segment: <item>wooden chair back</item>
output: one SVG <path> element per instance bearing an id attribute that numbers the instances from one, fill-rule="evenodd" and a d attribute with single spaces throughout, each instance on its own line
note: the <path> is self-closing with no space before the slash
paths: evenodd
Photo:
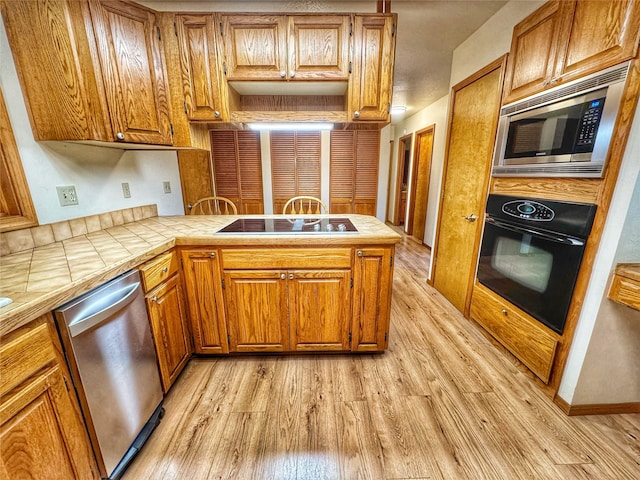
<path id="1" fill-rule="evenodd" d="M 200 199 L 192 205 L 190 212 L 191 216 L 198 214 L 203 215 L 237 215 L 237 208 L 231 200 L 225 197 L 217 196 L 212 196 Z"/>
<path id="2" fill-rule="evenodd" d="M 298 196 L 290 199 L 286 202 L 283 208 L 283 214 L 324 214 L 329 213 L 329 209 L 323 201 L 315 197 L 309 196 Z"/>

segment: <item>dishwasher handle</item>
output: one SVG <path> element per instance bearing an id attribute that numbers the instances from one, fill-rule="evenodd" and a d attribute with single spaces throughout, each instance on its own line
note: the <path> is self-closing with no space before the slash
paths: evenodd
<path id="1" fill-rule="evenodd" d="M 135 299 L 140 282 L 136 282 L 120 289 L 89 306 L 81 312 L 79 318 L 75 319 L 68 325 L 69 333 L 72 338 L 77 336 L 99 324 L 125 308 Z"/>

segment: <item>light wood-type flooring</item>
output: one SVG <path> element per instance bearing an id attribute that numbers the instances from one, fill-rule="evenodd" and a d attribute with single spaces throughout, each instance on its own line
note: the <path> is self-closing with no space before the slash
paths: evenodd
<path id="1" fill-rule="evenodd" d="M 640 478 L 640 414 L 567 417 L 517 363 L 493 345 L 486 337 L 425 282 L 429 251 L 406 237 L 396 251 L 389 350 L 383 354 L 365 355 L 252 356 L 192 359 L 165 401 L 166 416 L 125 475 L 124 480 L 152 479 L 327 480 L 453 479 L 616 480 Z"/>

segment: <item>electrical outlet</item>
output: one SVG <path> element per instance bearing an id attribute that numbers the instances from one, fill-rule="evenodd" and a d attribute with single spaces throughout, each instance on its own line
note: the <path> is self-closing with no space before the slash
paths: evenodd
<path id="1" fill-rule="evenodd" d="M 164 193 L 166 194 L 170 194 L 171 192 L 171 186 L 169 181 L 164 181 L 163 184 Z"/>
<path id="2" fill-rule="evenodd" d="M 60 204 L 62 206 L 78 205 L 78 199 L 76 191 L 75 186 L 57 186 L 56 189 Z"/>
<path id="3" fill-rule="evenodd" d="M 129 184 L 128 182 L 123 182 L 122 185 L 122 189 L 124 198 L 131 198 L 131 194 Z"/>

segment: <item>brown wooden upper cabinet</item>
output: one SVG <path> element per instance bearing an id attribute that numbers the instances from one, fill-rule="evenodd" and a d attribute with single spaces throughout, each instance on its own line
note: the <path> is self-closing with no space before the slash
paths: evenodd
<path id="1" fill-rule="evenodd" d="M 140 5 L 119 1 L 88 0 L 51 0 L 46 3 L 16 0 L 2 3 L 2 13 L 26 102 L 35 140 L 63 140 L 134 143 L 168 145 L 172 143 L 163 52 L 154 12 Z"/>
<path id="2" fill-rule="evenodd" d="M 223 102 L 220 87 L 220 74 L 219 70 L 217 37 L 215 33 L 216 23 L 214 16 L 210 14 L 194 15 L 181 14 L 175 16 L 175 31 L 179 41 L 182 82 L 184 97 L 184 110 L 189 120 L 213 122 L 220 121 L 228 121 L 227 102 Z"/>
<path id="3" fill-rule="evenodd" d="M 636 56 L 640 31 L 640 2 L 629 0 L 603 2 L 583 0 L 548 2 L 514 27 L 511 49 L 506 74 L 504 103 L 509 103 L 552 87 L 617 64 Z"/>
<path id="4" fill-rule="evenodd" d="M 397 14 L 384 14 L 372 15 L 354 15 L 354 40 L 352 58 L 352 73 L 349 83 L 349 121 L 389 121 L 393 80 L 393 73 L 395 50 L 395 32 L 397 21 Z"/>
<path id="5" fill-rule="evenodd" d="M 266 15 L 244 14 L 221 14 L 219 22 L 220 32 L 224 46 L 224 68 L 228 80 L 348 80 L 349 44 L 350 15 Z"/>

